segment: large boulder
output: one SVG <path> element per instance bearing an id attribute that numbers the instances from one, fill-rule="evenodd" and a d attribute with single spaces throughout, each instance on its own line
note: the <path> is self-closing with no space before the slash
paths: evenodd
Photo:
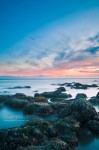
<path id="1" fill-rule="evenodd" d="M 83 98 L 85 98 L 86 100 L 87 96 L 87 95 L 83 93 L 79 93 L 76 95 L 76 99 Z"/>
<path id="2" fill-rule="evenodd" d="M 55 103 L 50 103 L 50 105 L 53 109 L 55 113 L 59 114 L 59 112 L 63 109 L 64 109 L 67 104 L 68 103 L 57 102 L 53 102 Z"/>
<path id="3" fill-rule="evenodd" d="M 27 100 L 15 99 L 9 99 L 5 101 L 5 104 L 13 108 L 18 108 L 23 109 L 23 107 L 29 103 Z"/>
<path id="4" fill-rule="evenodd" d="M 99 91 L 96 96 L 90 98 L 89 101 L 90 103 L 95 104 L 99 104 Z"/>
<path id="5" fill-rule="evenodd" d="M 53 125 L 54 129 L 54 133 L 56 130 L 57 137 L 60 137 L 60 139 L 67 143 L 69 143 L 67 144 L 71 146 L 69 147 L 73 147 L 78 145 L 78 140 L 76 136 L 76 134 L 78 130 L 80 127 L 79 121 L 78 123 L 75 119 L 74 119 L 71 117 L 67 117 L 63 119 L 61 119 L 58 121 Z"/>
<path id="6" fill-rule="evenodd" d="M 63 87 L 59 87 L 58 89 L 57 87 L 57 91 L 64 92 L 67 90 Z"/>
<path id="7" fill-rule="evenodd" d="M 99 91 L 96 96 L 96 98 L 98 98 L 99 100 Z"/>
<path id="8" fill-rule="evenodd" d="M 59 91 L 54 91 L 52 92 L 45 92 L 38 94 L 40 93 L 35 93 L 34 97 L 43 96 L 47 98 L 69 98 L 73 96 L 70 94 L 62 93 Z"/>
<path id="9" fill-rule="evenodd" d="M 99 99 L 98 98 L 94 96 L 93 98 L 92 96 L 89 100 L 89 102 L 96 105 L 97 104 L 99 104 Z"/>
<path id="10" fill-rule="evenodd" d="M 96 115 L 97 115 L 97 113 L 95 109 L 92 105 L 90 105 L 92 104 L 87 101 L 83 99 L 76 99 L 74 100 L 69 103 L 68 102 L 68 106 L 67 104 L 66 106 L 60 113 L 60 117 L 63 118 L 67 116 L 73 116 L 73 118 L 74 118 L 80 122 L 85 122 L 91 119 Z"/>
<path id="11" fill-rule="evenodd" d="M 27 114 L 33 114 L 41 116 L 48 116 L 52 114 L 53 114 L 54 111 L 53 110 L 51 106 L 47 103 L 39 103 L 41 102 L 38 103 L 34 102 L 36 103 L 31 103 L 27 104 L 24 108 L 24 112 Z"/>

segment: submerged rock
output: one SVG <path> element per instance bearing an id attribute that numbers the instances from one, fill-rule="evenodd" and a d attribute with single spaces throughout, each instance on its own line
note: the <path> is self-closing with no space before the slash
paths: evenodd
<path id="1" fill-rule="evenodd" d="M 17 86 L 15 87 L 10 87 L 7 89 L 22 89 L 27 88 L 31 88 L 31 86 Z"/>

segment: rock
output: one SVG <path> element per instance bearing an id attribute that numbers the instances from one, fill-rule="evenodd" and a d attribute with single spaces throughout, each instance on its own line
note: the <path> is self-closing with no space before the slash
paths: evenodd
<path id="1" fill-rule="evenodd" d="M 96 96 L 96 98 L 98 98 L 99 100 L 99 91 Z"/>
<path id="2" fill-rule="evenodd" d="M 47 141 L 46 140 L 45 145 L 43 150 L 71 150 L 68 144 L 65 142 L 58 138 L 55 138 L 49 141 Z"/>
<path id="3" fill-rule="evenodd" d="M 86 127 L 92 131 L 93 133 L 98 134 L 99 134 L 99 121 L 95 120 L 89 120 L 89 121 L 86 125 Z"/>
<path id="4" fill-rule="evenodd" d="M 73 83 L 75 84 L 71 86 L 71 88 L 80 89 L 87 89 L 87 85 L 86 85 L 79 83 Z"/>
<path id="5" fill-rule="evenodd" d="M 36 103 L 31 103 L 27 104 L 24 108 L 24 112 L 27 114 L 35 114 L 41 116 L 48 116 L 52 114 L 53 114 L 54 111 L 53 110 L 51 106 L 47 103 L 39 103 L 41 102 L 38 103 L 34 102 Z"/>
<path id="6" fill-rule="evenodd" d="M 60 98 L 69 98 L 73 96 L 70 94 L 62 93 L 59 91 L 54 91 L 52 92 L 45 92 L 38 94 L 40 93 L 35 93 L 34 97 L 43 96 L 47 98 L 51 98 L 55 97 Z"/>
<path id="7" fill-rule="evenodd" d="M 17 93 L 14 95 L 0 95 L 0 101 L 6 103 L 6 101 L 9 102 L 9 100 L 13 100 L 11 101 L 16 100 L 27 100 L 29 102 L 33 102 L 34 101 L 34 97 L 30 96 L 26 96 L 25 94 L 21 93 Z"/>
<path id="8" fill-rule="evenodd" d="M 40 102 L 47 103 L 48 101 L 45 97 L 41 96 L 36 97 L 34 98 L 34 102 Z"/>
<path id="9" fill-rule="evenodd" d="M 19 149 L 19 147 L 27 147 L 31 145 L 39 145 L 45 141 L 45 140 L 49 140 L 48 139 L 46 135 L 46 129 L 49 125 L 50 123 L 46 121 L 40 120 L 38 121 L 32 121 L 25 124 L 24 126 L 16 128 L 9 129 L 3 130 L 0 131 L 0 150 L 12 150 L 16 149 L 15 150 Z"/>
<path id="10" fill-rule="evenodd" d="M 17 86 L 15 87 L 10 87 L 7 89 L 22 89 L 27 88 L 31 88 L 31 86 Z"/>
<path id="11" fill-rule="evenodd" d="M 57 87 L 57 91 L 64 92 L 67 90 L 63 87 L 59 87 L 58 89 Z"/>
<path id="12" fill-rule="evenodd" d="M 44 146 L 36 146 L 32 145 L 24 148 L 20 148 L 16 150 L 44 150 Z"/>
<path id="13" fill-rule="evenodd" d="M 22 93 L 16 93 L 16 94 L 12 96 L 16 98 L 22 99 L 26 98 L 26 95 Z"/>
<path id="14" fill-rule="evenodd" d="M 94 121 L 95 120 L 99 122 L 99 115 L 98 115 L 94 117 Z"/>
<path id="15" fill-rule="evenodd" d="M 72 83 L 66 83 L 67 88 L 68 87 L 70 87 L 74 84 Z"/>
<path id="16" fill-rule="evenodd" d="M 87 96 L 87 95 L 83 93 L 79 93 L 76 95 L 76 99 L 83 98 L 85 98 L 86 100 Z"/>
<path id="17" fill-rule="evenodd" d="M 90 103 L 95 104 L 99 104 L 99 99 L 96 97 L 91 97 L 89 100 Z"/>
<path id="18" fill-rule="evenodd" d="M 60 113 L 60 117 L 63 118 L 67 116 L 71 116 L 77 120 L 82 123 L 83 122 L 85 122 L 91 119 L 95 116 L 97 115 L 97 113 L 94 107 L 87 101 L 83 99 L 77 99 L 73 101 L 72 101 L 66 105 L 66 106 Z"/>
<path id="19" fill-rule="evenodd" d="M 80 126 L 79 122 L 78 122 L 74 119 L 71 117 L 67 117 L 58 121 L 54 124 L 54 130 L 56 130 L 57 137 L 60 137 L 60 139 L 67 143 L 69 143 L 67 144 L 71 146 L 69 147 L 73 147 L 78 145 L 78 140 L 76 136 L 76 132 L 77 132 Z"/>
<path id="20" fill-rule="evenodd" d="M 37 93 L 39 91 L 37 90 L 33 91 L 33 92 Z"/>
<path id="21" fill-rule="evenodd" d="M 67 103 L 55 102 L 54 103 L 50 103 L 50 106 L 53 108 L 54 112 L 54 113 L 58 113 L 58 115 L 60 111 L 64 108 L 66 108 L 64 107 L 68 104 Z"/>
<path id="22" fill-rule="evenodd" d="M 20 149 L 18 150 L 73 150 L 73 149 L 69 147 L 69 145 L 65 142 L 57 138 L 55 138 L 49 141 L 46 141 L 43 146 L 30 146 L 26 148 Z"/>
<path id="23" fill-rule="evenodd" d="M 5 101 L 5 104 L 13 108 L 18 108 L 23 109 L 23 107 L 29 103 L 27 100 L 14 99 L 12 100 L 13 99 L 9 99 Z"/>

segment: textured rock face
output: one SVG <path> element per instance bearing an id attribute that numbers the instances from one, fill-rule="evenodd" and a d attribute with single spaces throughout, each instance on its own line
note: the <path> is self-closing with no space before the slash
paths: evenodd
<path id="1" fill-rule="evenodd" d="M 97 134 L 99 134 L 99 119 L 98 121 L 96 120 L 90 120 L 86 125 L 88 128 L 89 129 L 94 133 Z"/>
<path id="2" fill-rule="evenodd" d="M 21 150 L 73 150 L 73 149 L 69 147 L 67 143 L 59 139 L 56 138 L 50 141 L 46 141 L 45 143 L 45 146 L 30 146 L 26 148 L 20 149 Z"/>
<path id="3" fill-rule="evenodd" d="M 27 150 L 33 148 L 37 148 L 41 150 L 41 149 L 46 150 L 55 150 L 53 149 L 60 150 L 71 150 L 71 147 L 77 142 L 75 134 L 73 134 L 77 131 L 75 130 L 76 128 L 74 122 L 69 125 L 69 128 L 67 125 L 66 128 L 63 122 L 65 121 L 61 121 L 59 128 L 60 128 L 60 132 L 58 134 L 57 130 L 58 132 L 57 128 L 55 128 L 59 124 L 58 122 L 54 125 L 49 122 L 41 120 L 38 121 L 34 121 L 26 123 L 24 126 L 17 128 L 10 129 L 6 130 L 1 130 L 0 133 L 0 150 L 22 150 L 20 149 Z M 52 131 L 48 132 L 48 128 L 51 128 L 52 125 L 52 129 L 57 129 L 55 130 L 56 134 L 55 133 L 52 137 L 50 134 L 51 132 Z M 64 137 L 62 134 L 64 134 L 63 133 L 65 131 Z M 71 131 L 72 129 L 73 133 Z M 28 148 L 23 148 L 26 147 Z M 64 131 L 62 130 L 64 129 Z M 56 136 L 57 133 L 57 137 Z"/>
<path id="4" fill-rule="evenodd" d="M 85 98 L 86 100 L 87 96 L 87 95 L 83 93 L 79 93 L 76 95 L 76 99 L 83 98 Z"/>
<path id="5" fill-rule="evenodd" d="M 27 114 L 34 114 L 42 116 L 47 116 L 52 114 L 53 112 L 53 110 L 51 106 L 47 103 L 38 103 L 34 102 L 36 103 L 31 103 L 27 104 L 24 108 L 24 112 Z"/>
<path id="6" fill-rule="evenodd" d="M 89 101 L 90 103 L 95 104 L 99 104 L 99 91 L 96 96 L 90 98 Z"/>
<path id="7" fill-rule="evenodd" d="M 96 97 L 91 97 L 89 100 L 90 103 L 95 104 L 99 104 L 99 99 Z"/>
<path id="8" fill-rule="evenodd" d="M 74 118 L 80 122 L 86 122 L 86 121 L 91 119 L 97 114 L 95 109 L 88 101 L 81 99 L 77 99 L 73 101 L 66 106 L 60 113 L 60 117 L 64 117 L 63 118 L 66 116 L 70 116 L 70 115 L 74 117 Z"/>
<path id="9" fill-rule="evenodd" d="M 57 91 L 64 92 L 67 90 L 63 87 L 59 87 L 58 89 L 57 87 Z"/>
<path id="10" fill-rule="evenodd" d="M 56 132 L 58 137 L 62 138 L 60 139 L 62 140 L 69 144 L 72 148 L 73 147 L 77 145 L 78 145 L 78 140 L 76 136 L 76 134 L 80 126 L 79 122 L 78 122 L 71 117 L 67 117 L 58 121 L 54 124 L 54 129 Z"/>
<path id="11" fill-rule="evenodd" d="M 99 117 L 94 108 L 89 102 L 84 99 L 86 99 L 86 95 L 82 93 L 79 93 L 76 97 L 76 99 L 66 100 L 68 101 L 54 102 L 55 103 L 49 102 L 48 104 L 48 100 L 45 97 L 50 97 L 56 99 L 62 96 L 63 100 L 67 95 L 67 94 L 57 90 L 58 91 L 50 92 L 46 92 L 39 94 L 35 94 L 35 97 L 26 96 L 26 95 L 19 93 L 16 94 L 12 96 L 0 96 L 0 101 L 12 107 L 15 107 L 22 108 L 26 114 L 31 114 L 36 115 L 42 117 L 49 116 L 54 114 L 60 116 L 54 121 L 44 121 L 44 119 L 41 119 L 29 122 L 22 126 L 21 127 L 4 130 L 0 130 L 0 150 L 74 150 L 74 147 L 77 146 L 78 142 L 77 134 L 79 130 L 80 126 L 84 124 L 88 129 L 91 132 L 99 134 Z M 97 95 L 97 100 L 98 98 L 98 93 Z M 46 95 L 47 96 L 43 97 L 42 96 Z"/>
<path id="12" fill-rule="evenodd" d="M 34 100 L 34 102 L 40 102 L 47 103 L 48 102 L 47 98 L 40 96 L 39 97 L 35 97 Z"/>
<path id="13" fill-rule="evenodd" d="M 55 91 L 51 92 L 45 92 L 38 94 L 40 93 L 35 93 L 34 97 L 43 96 L 47 98 L 56 98 L 54 97 L 59 98 L 68 98 L 72 97 L 70 94 L 62 93 L 59 91 Z"/>
<path id="14" fill-rule="evenodd" d="M 99 91 L 96 96 L 96 98 L 98 98 L 99 100 Z"/>

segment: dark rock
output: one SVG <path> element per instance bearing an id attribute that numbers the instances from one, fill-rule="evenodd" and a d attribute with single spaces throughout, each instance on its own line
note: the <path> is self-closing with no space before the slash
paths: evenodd
<path id="1" fill-rule="evenodd" d="M 76 95 L 76 99 L 83 98 L 85 98 L 86 100 L 87 96 L 87 95 L 83 93 L 79 93 Z"/>
<path id="2" fill-rule="evenodd" d="M 80 89 L 87 89 L 88 88 L 87 85 L 84 85 L 80 83 L 76 83 L 72 86 L 71 87 L 71 88 Z"/>
<path id="3" fill-rule="evenodd" d="M 50 103 L 50 106 L 53 108 L 54 112 L 59 114 L 60 111 L 64 108 L 66 108 L 64 107 L 68 104 L 67 103 L 55 102 L 54 103 Z"/>
<path id="4" fill-rule="evenodd" d="M 34 91 L 32 92 L 39 92 L 36 90 Z"/>
<path id="5" fill-rule="evenodd" d="M 99 86 L 97 84 L 93 84 L 88 86 L 89 87 L 94 87 L 92 88 L 97 87 Z"/>
<path id="6" fill-rule="evenodd" d="M 6 100 L 5 104 L 13 108 L 18 108 L 23 109 L 23 107 L 29 103 L 27 100 L 13 99 L 14 100 L 10 99 L 8 100 Z"/>
<path id="7" fill-rule="evenodd" d="M 55 97 L 60 98 L 69 98 L 73 96 L 70 94 L 62 93 L 59 91 L 54 91 L 52 92 L 45 92 L 38 94 L 40 93 L 35 93 L 34 97 L 43 96 L 47 98 L 51 98 Z"/>
<path id="8" fill-rule="evenodd" d="M 36 103 L 31 103 L 27 104 L 24 108 L 24 112 L 27 114 L 35 114 L 41 116 L 48 116 L 52 114 L 54 112 L 51 106 L 47 103 L 39 103 L 41 102 L 38 103 L 34 102 Z"/>
<path id="9" fill-rule="evenodd" d="M 67 143 L 58 138 L 55 138 L 49 141 L 47 141 L 46 140 L 45 145 L 43 150 L 71 150 L 71 149 Z"/>
<path id="10" fill-rule="evenodd" d="M 58 89 L 57 87 L 57 91 L 64 92 L 67 90 L 63 87 L 59 87 Z"/>
<path id="11" fill-rule="evenodd" d="M 54 130 L 56 130 L 57 136 L 57 137 L 61 137 L 59 138 L 64 141 L 70 145 L 72 147 L 79 145 L 78 144 L 78 140 L 76 136 L 76 132 L 77 132 L 80 126 L 79 122 L 78 122 L 71 117 L 67 117 L 58 121 L 54 124 Z"/>
<path id="12" fill-rule="evenodd" d="M 99 134 L 99 121 L 93 120 L 89 120 L 89 121 L 86 125 L 86 127 L 92 131 L 93 133 L 98 134 Z"/>
<path id="13" fill-rule="evenodd" d="M 12 96 L 16 98 L 22 99 L 26 98 L 26 95 L 22 93 L 16 93 L 16 94 Z"/>
<path id="14" fill-rule="evenodd" d="M 99 104 L 99 99 L 96 97 L 91 97 L 89 100 L 90 103 L 95 104 Z"/>
<path id="15" fill-rule="evenodd" d="M 96 96 L 96 98 L 98 98 L 99 100 L 99 91 Z"/>
<path id="16" fill-rule="evenodd" d="M 31 86 L 17 86 L 15 87 L 10 87 L 7 89 L 22 89 L 27 88 L 31 88 Z"/>
<path id="17" fill-rule="evenodd" d="M 41 96 L 36 97 L 34 98 L 34 102 L 40 102 L 47 103 L 48 101 L 45 97 Z"/>
<path id="18" fill-rule="evenodd" d="M 65 118 L 63 117 L 69 116 L 73 116 L 73 118 L 74 118 L 80 122 L 85 122 L 91 119 L 96 115 L 97 115 L 97 113 L 94 107 L 87 101 L 83 99 L 77 99 L 73 101 L 72 101 L 68 104 L 66 106 L 60 113 L 60 117 Z"/>
<path id="19" fill-rule="evenodd" d="M 95 120 L 99 122 L 99 115 L 98 115 L 94 117 L 94 121 Z"/>
<path id="20" fill-rule="evenodd" d="M 31 145 L 39 145 L 44 142 L 44 141 L 48 139 L 46 135 L 46 129 L 50 123 L 46 121 L 40 120 L 38 121 L 34 121 L 26 123 L 24 126 L 16 128 L 9 129 L 5 130 L 1 130 L 0 133 L 0 150 L 15 150 L 13 149 L 17 150 L 20 147 L 27 147 Z"/>

